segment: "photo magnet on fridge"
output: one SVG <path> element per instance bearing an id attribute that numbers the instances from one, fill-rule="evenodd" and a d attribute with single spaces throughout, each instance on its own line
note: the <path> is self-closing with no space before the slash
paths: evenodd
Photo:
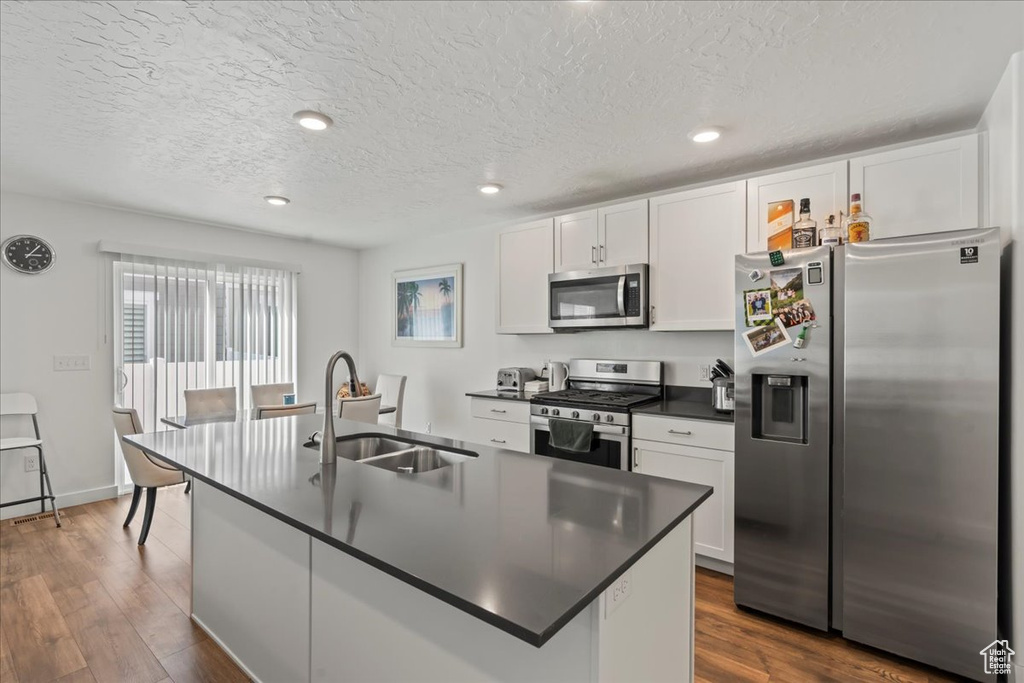
<path id="1" fill-rule="evenodd" d="M 801 299 L 774 311 L 775 315 L 786 328 L 802 324 L 807 324 L 817 319 L 812 305 L 810 301 L 806 299 Z"/>
<path id="2" fill-rule="evenodd" d="M 780 310 L 784 307 L 804 298 L 803 269 L 796 266 L 796 268 L 777 269 L 770 271 L 770 280 L 773 310 Z"/>
<path id="3" fill-rule="evenodd" d="M 772 350 L 789 344 L 791 339 L 785 327 L 776 319 L 766 326 L 760 327 L 744 332 L 742 336 L 749 351 L 756 357 Z"/>
<path id="4" fill-rule="evenodd" d="M 746 327 L 751 327 L 761 325 L 769 324 L 773 317 L 772 312 L 771 289 L 744 290 L 745 317 Z"/>

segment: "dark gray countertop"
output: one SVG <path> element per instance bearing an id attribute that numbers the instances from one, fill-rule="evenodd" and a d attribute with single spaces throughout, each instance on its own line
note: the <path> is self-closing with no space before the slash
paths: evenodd
<path id="1" fill-rule="evenodd" d="M 660 401 L 631 410 L 635 414 L 686 418 L 731 423 L 735 422 L 733 413 L 719 413 L 711 406 L 711 389 L 692 387 L 670 386 L 666 388 L 665 397 Z"/>
<path id="2" fill-rule="evenodd" d="M 321 472 L 318 451 L 302 446 L 308 435 L 322 427 L 320 415 L 210 424 L 126 437 L 145 452 L 288 524 L 513 635 L 539 648 L 710 495 L 710 487 L 592 466 L 338 419 L 334 420 L 338 437 L 366 434 L 395 435 L 421 443 L 477 453 L 473 461 L 414 475 L 400 474 L 343 459 Z"/>
<path id="3" fill-rule="evenodd" d="M 525 402 L 529 402 L 532 397 L 544 392 L 521 393 L 511 392 L 501 392 L 494 390 L 482 390 L 484 391 L 467 392 L 465 396 L 502 400 Z"/>

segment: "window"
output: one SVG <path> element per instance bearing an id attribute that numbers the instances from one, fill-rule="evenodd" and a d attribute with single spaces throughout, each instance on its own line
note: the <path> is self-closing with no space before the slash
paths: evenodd
<path id="1" fill-rule="evenodd" d="M 145 342 L 145 306 L 130 304 L 124 304 L 122 319 L 123 339 L 123 358 L 126 363 L 138 363 L 146 361 Z"/>
<path id="2" fill-rule="evenodd" d="M 236 386 L 236 402 L 240 409 L 250 408 L 251 385 L 294 381 L 295 361 L 295 297 L 297 274 L 285 271 L 122 256 L 114 262 L 115 339 L 119 339 L 117 400 L 120 405 L 136 408 L 147 432 L 160 427 L 160 418 L 183 414 L 185 389 Z"/>

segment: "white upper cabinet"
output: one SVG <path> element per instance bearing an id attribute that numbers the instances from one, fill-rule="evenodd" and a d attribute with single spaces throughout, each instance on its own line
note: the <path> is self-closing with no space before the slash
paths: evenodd
<path id="1" fill-rule="evenodd" d="M 734 284 L 735 256 L 744 251 L 745 220 L 745 183 L 741 181 L 651 198 L 650 203 L 650 273 L 651 329 L 660 331 L 732 329 L 734 325 Z"/>
<path id="2" fill-rule="evenodd" d="M 646 199 L 598 209 L 597 213 L 598 223 L 598 259 L 601 266 L 618 266 L 648 263 L 648 201 Z"/>
<path id="3" fill-rule="evenodd" d="M 840 161 L 759 177 L 747 181 L 747 252 L 767 251 L 768 229 L 768 206 L 788 199 L 794 201 L 794 222 L 798 219 L 799 203 L 802 198 L 810 198 L 811 217 L 817 222 L 819 229 L 824 226 L 829 214 L 834 214 L 838 223 L 840 210 L 848 214 L 848 188 L 847 161 Z M 874 217 L 869 203 L 864 209 Z"/>
<path id="4" fill-rule="evenodd" d="M 552 333 L 548 324 L 548 275 L 553 272 L 553 219 L 548 218 L 505 229 L 499 232 L 497 239 L 497 290 L 496 333 L 511 334 Z"/>
<path id="5" fill-rule="evenodd" d="M 979 183 L 978 134 L 964 136 L 855 158 L 850 161 L 850 193 L 861 193 L 864 211 L 872 217 L 871 234 L 872 239 L 979 227 Z"/>
<path id="6" fill-rule="evenodd" d="M 648 200 L 640 200 L 561 216 L 554 219 L 555 263 L 556 272 L 587 270 L 600 267 L 648 263 Z"/>
<path id="7" fill-rule="evenodd" d="M 555 271 L 560 272 L 591 269 L 598 266 L 598 210 L 588 210 L 554 218 L 554 241 Z"/>

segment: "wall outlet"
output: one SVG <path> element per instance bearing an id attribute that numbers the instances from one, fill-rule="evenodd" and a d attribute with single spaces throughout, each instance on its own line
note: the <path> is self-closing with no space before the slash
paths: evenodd
<path id="1" fill-rule="evenodd" d="M 698 366 L 698 379 L 701 381 L 710 381 L 711 375 L 711 370 L 712 366 L 709 364 L 702 364 Z"/>
<path id="2" fill-rule="evenodd" d="M 632 585 L 632 569 L 621 576 L 606 589 L 605 594 L 605 618 L 607 618 L 623 603 L 627 600 L 631 593 Z"/>
<path id="3" fill-rule="evenodd" d="M 58 372 L 65 371 L 87 371 L 91 369 L 91 359 L 89 355 L 62 355 L 53 357 L 53 370 Z"/>
<path id="4" fill-rule="evenodd" d="M 426 424 L 425 429 L 425 433 L 427 434 L 431 434 L 432 426 L 432 424 L 429 420 Z"/>
<path id="5" fill-rule="evenodd" d="M 25 472 L 34 472 L 39 470 L 39 458 L 38 454 L 26 454 L 24 457 L 24 468 Z"/>

